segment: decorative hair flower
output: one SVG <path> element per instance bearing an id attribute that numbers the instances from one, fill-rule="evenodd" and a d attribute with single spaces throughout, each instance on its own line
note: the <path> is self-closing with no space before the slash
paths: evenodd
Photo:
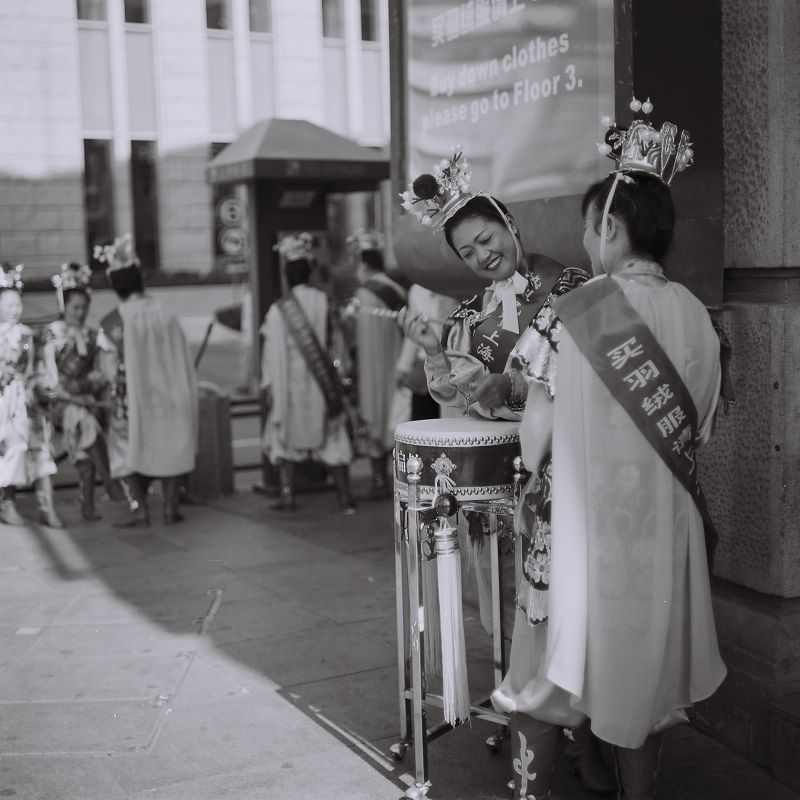
<path id="1" fill-rule="evenodd" d="M 139 265 L 140 263 L 133 246 L 133 239 L 131 233 L 127 233 L 122 236 L 116 238 L 112 244 L 94 246 L 93 257 L 100 262 L 106 264 L 106 273 Z"/>
<path id="2" fill-rule="evenodd" d="M 12 268 L 9 264 L 4 263 L 0 268 L 0 289 L 14 289 L 21 292 L 23 284 L 21 277 L 24 268 L 24 264 L 19 264 Z"/>
<path id="3" fill-rule="evenodd" d="M 283 257 L 284 261 L 289 262 L 302 259 L 313 259 L 314 255 L 313 249 L 314 237 L 309 232 L 303 232 L 298 234 L 288 234 L 280 238 L 278 242 L 273 248 L 276 251 Z"/>
<path id="4" fill-rule="evenodd" d="M 60 272 L 52 277 L 51 282 L 56 290 L 59 306 L 63 312 L 64 306 L 64 293 L 74 289 L 79 289 L 91 295 L 91 289 L 88 287 L 91 279 L 91 268 L 87 265 L 83 265 L 63 263 L 60 268 Z"/>
<path id="5" fill-rule="evenodd" d="M 375 250 L 382 251 L 385 247 L 385 243 L 383 235 L 379 232 L 374 230 L 362 230 L 346 238 L 346 244 L 348 248 L 356 254 L 369 250 Z"/>
<path id="6" fill-rule="evenodd" d="M 419 176 L 407 190 L 400 195 L 403 208 L 411 213 L 424 225 L 432 225 L 439 230 L 454 214 L 476 195 L 469 191 L 471 179 L 471 169 L 463 154 L 460 144 L 454 147 L 454 154 L 450 159 L 443 158 L 435 166 L 432 174 L 426 173 Z"/>
<path id="7" fill-rule="evenodd" d="M 619 127 L 606 116 L 601 119 L 602 125 L 609 126 L 603 142 L 598 145 L 598 152 L 617 161 L 617 172 L 624 176 L 647 175 L 655 177 L 669 186 L 677 173 L 683 171 L 692 165 L 694 153 L 691 144 L 689 131 L 683 130 L 678 137 L 678 126 L 666 121 L 659 130 L 643 119 L 635 119 L 627 129 Z M 635 115 L 641 111 L 645 117 L 653 112 L 653 105 L 649 98 L 644 103 L 634 97 L 629 105 Z"/>

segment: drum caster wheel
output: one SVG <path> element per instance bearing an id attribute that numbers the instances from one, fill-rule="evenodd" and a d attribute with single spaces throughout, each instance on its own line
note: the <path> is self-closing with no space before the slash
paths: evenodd
<path id="1" fill-rule="evenodd" d="M 490 752 L 495 754 L 500 752 L 505 737 L 503 733 L 498 732 L 487 738 L 486 745 Z"/>
<path id="2" fill-rule="evenodd" d="M 405 756 L 407 752 L 409 744 L 405 742 L 394 743 L 390 748 L 390 751 L 395 761 L 401 761 Z"/>

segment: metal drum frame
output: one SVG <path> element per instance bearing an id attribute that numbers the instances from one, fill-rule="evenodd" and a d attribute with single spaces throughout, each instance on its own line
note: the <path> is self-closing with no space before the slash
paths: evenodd
<path id="1" fill-rule="evenodd" d="M 415 765 L 414 784 L 406 793 L 406 798 L 425 797 L 431 786 L 428 773 L 427 744 L 454 729 L 444 720 L 431 728 L 427 724 L 427 707 L 443 707 L 442 695 L 427 692 L 427 685 L 424 637 L 425 610 L 421 569 L 424 526 L 438 519 L 433 508 L 420 508 L 419 474 L 407 472 L 408 492 L 407 501 L 401 500 L 395 469 L 394 512 L 395 571 L 400 731 L 401 741 L 390 747 L 394 759 L 401 760 L 412 745 Z M 491 576 L 493 664 L 494 689 L 499 686 L 506 672 L 502 602 L 503 582 L 501 568 L 498 516 L 510 510 L 501 502 L 490 500 L 473 500 L 458 504 L 458 511 L 469 510 L 488 515 Z M 503 727 L 487 739 L 487 746 L 494 752 L 499 751 L 508 723 L 507 715 L 494 711 L 487 696 L 470 705 L 470 718 L 484 719 Z M 524 474 L 520 459 L 514 459 L 514 498 L 518 497 Z"/>

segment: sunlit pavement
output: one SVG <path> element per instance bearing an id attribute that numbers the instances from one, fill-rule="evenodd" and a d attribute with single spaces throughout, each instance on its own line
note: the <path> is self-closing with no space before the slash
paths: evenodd
<path id="1" fill-rule="evenodd" d="M 390 504 L 362 501 L 355 516 L 340 515 L 331 491 L 300 495 L 300 510 L 291 516 L 270 511 L 268 500 L 248 490 L 254 476 L 239 475 L 240 493 L 205 506 L 185 507 L 186 521 L 171 527 L 160 525 L 160 498 L 152 497 L 154 526 L 126 531 L 109 526 L 122 510 L 103 503 L 103 522 L 82 523 L 72 494 L 60 490 L 57 500 L 69 528 L 57 531 L 33 525 L 0 533 L 0 797 L 52 800 L 190 800 L 306 798 L 398 799 L 414 766 L 410 753 L 403 762 L 393 762 L 388 749 L 398 739 L 392 533 Z M 767 774 L 686 726 L 667 735 L 660 798 L 702 800 L 797 800 L 798 796 L 770 780 Z M 492 755 L 484 744 L 493 727 L 479 720 L 430 744 L 431 798 L 508 798 L 509 750 Z M 465 606 L 472 688 L 477 695 L 489 687 L 489 648 L 473 607 Z M 561 800 L 592 799 L 558 763 L 554 782 Z M 19 506 L 24 514 L 32 514 L 32 496 L 24 495 Z"/>

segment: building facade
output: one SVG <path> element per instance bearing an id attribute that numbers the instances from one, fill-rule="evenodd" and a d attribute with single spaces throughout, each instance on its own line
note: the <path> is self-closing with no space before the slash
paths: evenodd
<path id="1" fill-rule="evenodd" d="M 372 147 L 388 143 L 389 120 L 387 3 L 383 0 L 36 0 L 4 0 L 0 13 L 0 259 L 25 264 L 27 277 L 49 275 L 65 260 L 87 261 L 94 244 L 132 230 L 144 267 L 169 272 L 207 273 L 219 265 L 221 224 L 215 196 L 204 173 L 209 159 L 253 123 L 266 117 L 303 118 Z"/>

